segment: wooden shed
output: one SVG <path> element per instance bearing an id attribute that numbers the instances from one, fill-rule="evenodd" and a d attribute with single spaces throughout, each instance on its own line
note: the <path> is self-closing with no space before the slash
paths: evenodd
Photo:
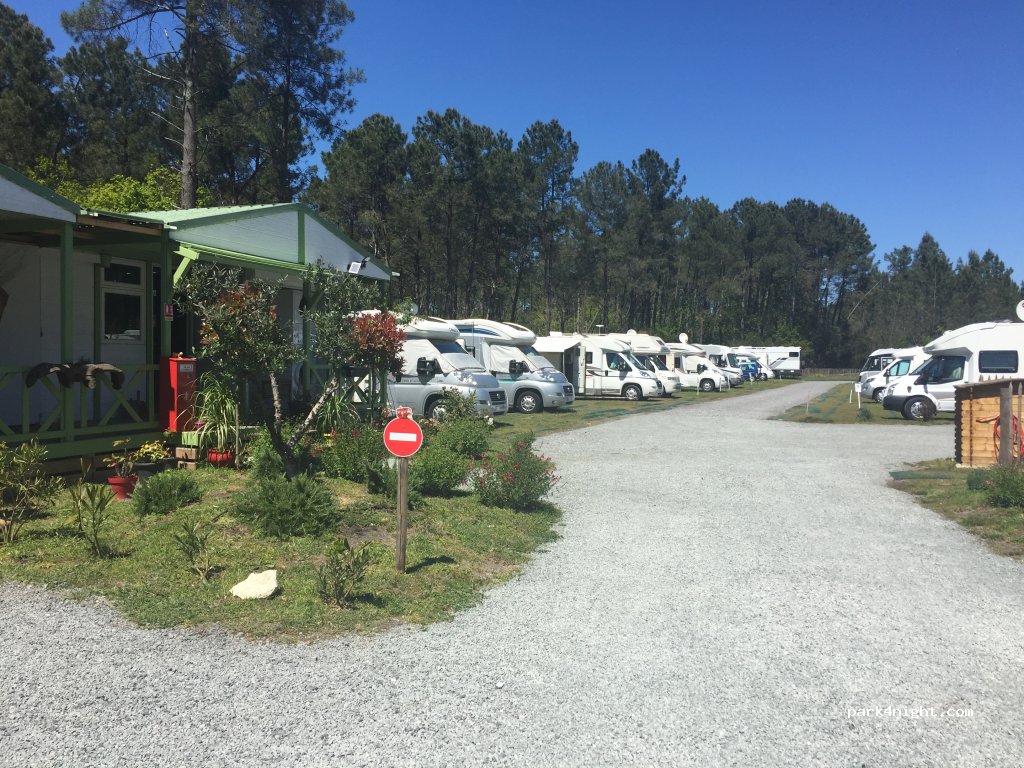
<path id="1" fill-rule="evenodd" d="M 1024 423 L 1024 378 L 993 380 L 956 386 L 955 435 L 955 460 L 958 465 L 970 467 L 987 467 L 998 463 L 1000 437 L 1003 427 L 999 420 L 1001 391 L 1009 390 L 1011 397 L 1010 405 L 1013 416 L 1011 430 L 1013 440 L 1011 452 L 1014 460 L 1021 460 L 1022 433 L 1020 424 Z"/>

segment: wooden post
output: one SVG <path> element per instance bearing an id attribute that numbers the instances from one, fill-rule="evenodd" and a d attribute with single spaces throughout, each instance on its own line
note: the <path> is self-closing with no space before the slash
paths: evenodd
<path id="1" fill-rule="evenodd" d="M 998 464 L 1004 466 L 1009 464 L 1012 459 L 1012 445 L 1014 434 L 1011 386 L 1000 387 L 1000 413 L 999 417 L 1000 433 Z"/>
<path id="2" fill-rule="evenodd" d="M 396 555 L 396 568 L 399 573 L 404 573 L 406 566 L 407 528 L 408 483 L 409 467 L 409 459 L 405 457 L 397 458 L 398 468 L 397 510 Z"/>

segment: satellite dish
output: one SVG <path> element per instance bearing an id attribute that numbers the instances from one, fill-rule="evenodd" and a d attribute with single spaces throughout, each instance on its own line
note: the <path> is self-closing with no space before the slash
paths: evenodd
<path id="1" fill-rule="evenodd" d="M 1018 317 L 1022 320 L 1024 320 L 1024 299 L 1017 304 L 1016 309 L 1016 313 Z"/>
<path id="2" fill-rule="evenodd" d="M 418 303 L 412 302 L 409 306 L 409 310 L 411 315 L 417 315 L 419 311 Z"/>
<path id="3" fill-rule="evenodd" d="M 627 335 L 636 335 L 637 331 L 634 329 L 631 328 L 626 331 Z"/>
<path id="4" fill-rule="evenodd" d="M 684 333 L 680 333 L 678 337 L 679 341 L 684 344 L 688 343 L 688 335 Z"/>

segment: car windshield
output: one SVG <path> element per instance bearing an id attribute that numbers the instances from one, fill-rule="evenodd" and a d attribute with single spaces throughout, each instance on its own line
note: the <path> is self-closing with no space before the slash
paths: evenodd
<path id="1" fill-rule="evenodd" d="M 522 349 L 531 363 L 539 369 L 547 369 L 555 367 L 549 360 L 538 352 L 532 346 Z"/>
<path id="2" fill-rule="evenodd" d="M 958 381 L 963 378 L 965 367 L 966 358 L 962 356 L 937 356 L 932 359 L 926 369 L 921 374 L 925 379 L 925 383 L 946 383 Z"/>
<path id="3" fill-rule="evenodd" d="M 434 346 L 441 352 L 447 362 L 459 370 L 476 370 L 481 371 L 485 370 L 481 364 L 472 356 L 465 352 L 463 348 L 457 343 L 453 341 L 433 341 Z"/>

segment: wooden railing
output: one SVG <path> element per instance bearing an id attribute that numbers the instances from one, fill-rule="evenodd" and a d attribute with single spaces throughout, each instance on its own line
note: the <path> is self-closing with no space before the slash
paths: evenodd
<path id="1" fill-rule="evenodd" d="M 107 372 L 99 372 L 94 375 L 95 389 L 77 381 L 65 388 L 52 376 L 41 377 L 31 388 L 25 385 L 26 368 L 0 368 L 0 439 L 11 444 L 30 440 L 70 442 L 79 439 L 121 434 L 128 432 L 157 429 L 156 386 L 157 364 L 120 366 L 126 377 L 121 387 L 115 390 Z M 15 411 L 20 416 L 11 418 Z M 138 392 L 137 399 L 130 396 Z"/>

